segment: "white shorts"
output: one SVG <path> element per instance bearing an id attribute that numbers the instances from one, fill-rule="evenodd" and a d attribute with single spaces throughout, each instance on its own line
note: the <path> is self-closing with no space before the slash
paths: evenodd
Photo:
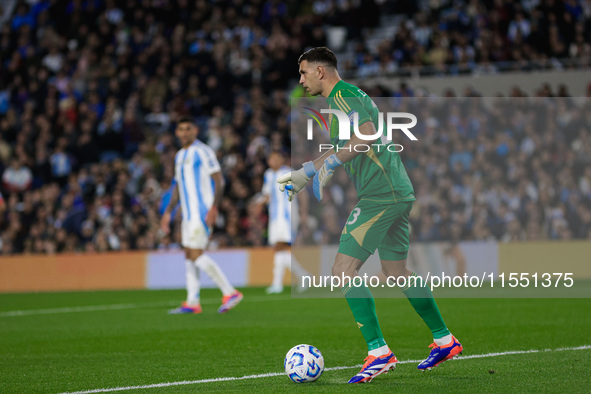
<path id="1" fill-rule="evenodd" d="M 191 249 L 206 249 L 209 240 L 209 236 L 207 231 L 204 225 L 201 221 L 187 221 L 183 220 L 181 224 L 181 243 L 183 247 Z"/>
<path id="2" fill-rule="evenodd" d="M 285 219 L 276 220 L 269 221 L 268 232 L 268 241 L 270 245 L 274 245 L 279 242 L 291 244 L 293 241 L 291 236 L 297 234 L 297 230 L 299 222 L 298 218 L 294 219 L 292 218 L 291 222 Z"/>

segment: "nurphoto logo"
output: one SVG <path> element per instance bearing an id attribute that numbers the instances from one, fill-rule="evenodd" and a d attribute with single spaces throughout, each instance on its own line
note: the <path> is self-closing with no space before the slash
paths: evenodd
<path id="1" fill-rule="evenodd" d="M 357 144 L 353 146 L 336 147 L 331 144 L 319 144 L 319 151 L 334 149 L 338 151 L 343 149 L 350 150 L 352 149 L 357 152 L 366 152 L 370 150 L 372 146 L 377 148 L 378 153 L 382 147 L 391 152 L 401 152 L 403 149 L 403 145 L 391 143 L 393 132 L 397 130 L 403 132 L 409 140 L 414 141 L 418 140 L 414 134 L 409 130 L 413 127 L 417 125 L 417 117 L 411 113 L 405 112 L 394 112 L 378 113 L 378 127 L 375 134 L 362 134 L 359 130 L 359 115 L 356 111 L 352 111 L 348 114 L 343 111 L 336 109 L 320 109 L 320 112 L 308 107 L 304 107 L 304 112 L 308 114 L 312 119 L 308 119 L 307 124 L 307 140 L 313 140 L 313 120 L 323 131 L 330 132 L 328 124 L 332 122 L 332 117 L 335 116 L 338 123 L 338 139 L 341 141 L 351 139 L 351 128 L 356 136 L 361 140 L 366 141 L 381 141 L 381 143 L 363 144 Z M 322 114 L 329 114 L 329 121 L 327 122 Z M 411 122 L 398 123 L 402 118 Z M 384 116 L 386 120 L 384 128 Z"/>

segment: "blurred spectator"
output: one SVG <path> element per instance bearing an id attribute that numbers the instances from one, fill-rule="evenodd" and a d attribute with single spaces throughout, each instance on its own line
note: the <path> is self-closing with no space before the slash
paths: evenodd
<path id="1" fill-rule="evenodd" d="M 298 152 L 297 138 L 290 141 L 290 90 L 297 78 L 297 58 L 306 47 L 327 45 L 328 27 L 343 27 L 346 33 L 341 55 L 343 75 L 373 76 L 408 72 L 407 67 L 423 67 L 420 72 L 445 73 L 540 67 L 556 64 L 590 64 L 590 10 L 579 1 L 551 2 L 490 2 L 447 1 L 427 3 L 379 1 L 209 1 L 183 2 L 103 1 L 18 1 L 12 19 L 0 29 L 0 155 L 6 210 L 0 214 L 1 254 L 174 248 L 179 246 L 178 217 L 171 237 L 161 238 L 157 226 L 159 201 L 172 180 L 176 146 L 171 132 L 179 115 L 193 115 L 200 127 L 200 137 L 215 149 L 227 182 L 220 214 L 211 243 L 220 247 L 263 244 L 266 214 L 247 203 L 260 186 L 269 150 L 292 148 L 297 157 L 308 157 L 310 152 Z M 558 111 L 550 108 L 536 127 L 520 127 L 531 113 L 517 107 L 507 122 L 502 116 L 502 101 L 488 110 L 456 106 L 440 109 L 448 118 L 429 119 L 421 137 L 425 144 L 402 154 L 418 196 L 412 223 L 414 237 L 427 241 L 449 239 L 448 225 L 458 239 L 501 240 L 590 238 L 591 234 L 591 139 L 588 132 L 591 116 L 589 105 L 576 109 L 566 99 Z M 355 195 L 349 182 L 337 172 L 323 214 L 304 223 L 297 242 L 336 242 Z M 421 94 L 402 82 L 396 92 L 377 86 L 365 90 L 373 96 L 411 97 Z M 538 96 L 571 96 L 565 88 L 554 92 L 546 85 L 538 91 Z M 526 96 L 517 86 L 512 95 L 517 99 Z"/>
<path id="2" fill-rule="evenodd" d="M 23 192 L 31 187 L 33 176 L 31 170 L 23 164 L 21 160 L 17 158 L 13 158 L 10 162 L 10 166 L 4 170 L 2 178 L 3 186 L 6 191 L 13 192 Z"/>
<path id="3" fill-rule="evenodd" d="M 66 181 L 72 170 L 72 161 L 69 155 L 67 154 L 66 149 L 68 142 L 64 137 L 58 139 L 57 144 L 53 153 L 50 158 L 51 170 L 52 175 L 55 180 L 63 186 L 66 182 Z"/>

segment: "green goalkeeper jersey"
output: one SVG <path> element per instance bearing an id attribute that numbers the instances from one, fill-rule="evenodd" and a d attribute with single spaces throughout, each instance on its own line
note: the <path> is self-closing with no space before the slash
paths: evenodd
<path id="1" fill-rule="evenodd" d="M 398 153 L 389 151 L 387 147 L 393 143 L 387 140 L 388 145 L 372 146 L 370 141 L 367 141 L 370 148 L 366 153 L 362 153 L 343 165 L 348 175 L 353 182 L 359 199 L 372 199 L 377 201 L 392 202 L 411 201 L 415 200 L 413 187 Z M 337 109 L 343 111 L 351 120 L 355 111 L 358 115 L 358 126 L 371 120 L 378 131 L 378 119 L 379 109 L 367 94 L 355 86 L 341 80 L 335 86 L 326 100 L 330 109 Z M 339 139 L 339 127 L 337 118 L 330 113 L 329 118 L 331 143 L 341 148 L 350 141 Z M 381 139 L 373 144 L 382 144 Z M 351 124 L 351 135 L 354 134 Z"/>

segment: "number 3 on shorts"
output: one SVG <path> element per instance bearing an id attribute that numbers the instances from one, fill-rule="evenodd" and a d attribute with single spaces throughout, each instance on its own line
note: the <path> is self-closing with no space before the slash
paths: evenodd
<path id="1" fill-rule="evenodd" d="M 355 207 L 352 212 L 352 219 L 345 223 L 348 225 L 354 224 L 358 218 L 361 212 L 361 209 L 357 207 Z"/>

